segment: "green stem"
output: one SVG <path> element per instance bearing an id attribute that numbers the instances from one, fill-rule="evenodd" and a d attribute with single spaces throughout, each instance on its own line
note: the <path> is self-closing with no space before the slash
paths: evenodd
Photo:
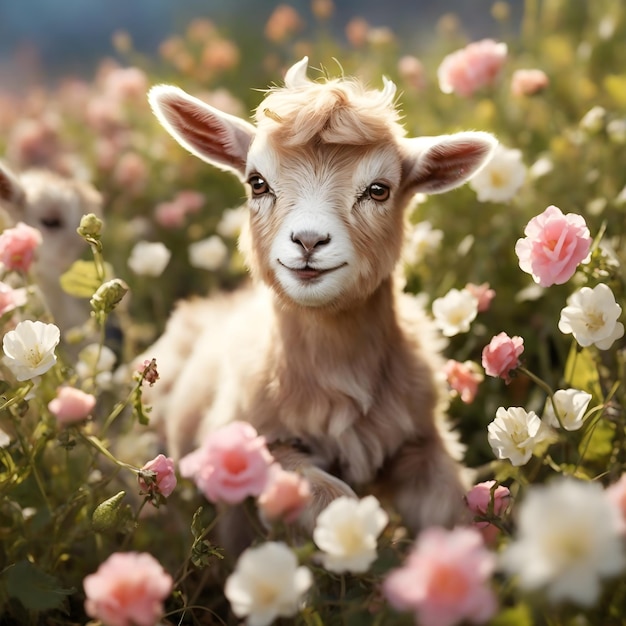
<path id="1" fill-rule="evenodd" d="M 111 453 L 98 438 L 92 435 L 87 435 L 80 431 L 79 430 L 79 435 L 82 439 L 101 453 L 105 457 L 116 465 L 121 468 L 127 469 L 137 474 L 139 473 L 139 468 L 121 461 L 111 454 Z"/>
<path id="2" fill-rule="evenodd" d="M 544 391 L 546 392 L 553 408 L 555 416 L 561 429 L 565 431 L 562 419 L 560 415 L 554 399 L 554 390 L 544 381 L 528 369 L 520 365 L 517 370 L 519 371 L 527 376 Z"/>

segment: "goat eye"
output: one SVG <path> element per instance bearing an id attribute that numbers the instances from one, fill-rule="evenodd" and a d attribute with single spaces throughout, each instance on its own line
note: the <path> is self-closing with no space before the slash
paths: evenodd
<path id="1" fill-rule="evenodd" d="M 260 196 L 265 194 L 269 192 L 270 190 L 268 183 L 260 176 L 255 174 L 249 177 L 248 182 L 251 187 L 252 193 L 255 196 Z"/>
<path id="2" fill-rule="evenodd" d="M 57 229 L 63 227 L 63 222 L 60 217 L 56 216 L 49 216 L 40 218 L 41 225 L 48 229 Z"/>
<path id="3" fill-rule="evenodd" d="M 368 189 L 369 196 L 376 202 L 381 202 L 385 201 L 389 198 L 390 194 L 390 188 L 386 185 L 381 183 L 375 182 L 370 185 Z"/>

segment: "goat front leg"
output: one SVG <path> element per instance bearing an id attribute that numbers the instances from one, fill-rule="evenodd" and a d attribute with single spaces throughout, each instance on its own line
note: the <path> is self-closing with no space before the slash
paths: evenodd
<path id="1" fill-rule="evenodd" d="M 410 531 L 416 534 L 424 528 L 435 525 L 450 527 L 469 520 L 464 499 L 467 490 L 462 481 L 462 468 L 449 454 L 437 434 L 431 437 L 405 443 L 387 463 L 382 476 L 382 482 L 379 486 L 381 494 L 389 493 L 393 504 Z"/>

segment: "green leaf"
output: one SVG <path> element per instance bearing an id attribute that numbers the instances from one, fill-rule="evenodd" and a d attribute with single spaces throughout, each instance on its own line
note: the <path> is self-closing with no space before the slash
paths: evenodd
<path id="1" fill-rule="evenodd" d="M 5 582 L 8 595 L 17 600 L 29 611 L 43 611 L 61 608 L 66 597 L 74 593 L 75 589 L 68 589 L 60 587 L 57 579 L 53 576 L 44 572 L 36 566 L 27 560 L 22 560 L 5 570 L 2 576 Z"/>
<path id="2" fill-rule="evenodd" d="M 528 607 L 524 604 L 521 604 L 516 607 L 505 609 L 498 614 L 490 623 L 490 626 L 533 626 L 533 620 L 532 615 Z"/>
<path id="3" fill-rule="evenodd" d="M 602 394 L 597 366 L 594 360 L 592 352 L 587 349 L 572 349 L 569 354 L 565 368 L 565 381 L 570 387 L 591 393 L 597 398 L 602 399 Z"/>
<path id="4" fill-rule="evenodd" d="M 94 261 L 77 260 L 72 265 L 68 271 L 61 275 L 60 280 L 60 284 L 64 291 L 70 295 L 80 298 L 91 298 L 101 284 Z"/>

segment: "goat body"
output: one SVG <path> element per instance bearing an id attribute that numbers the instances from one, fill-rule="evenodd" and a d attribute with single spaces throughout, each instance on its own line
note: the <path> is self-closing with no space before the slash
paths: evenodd
<path id="1" fill-rule="evenodd" d="M 156 86 L 149 95 L 153 110 L 166 129 L 186 148 L 209 163 L 238 175 L 248 189 L 249 222 L 240 241 L 255 283 L 233 294 L 180 303 L 161 338 L 144 355 L 157 358 L 162 380 L 149 391 L 156 421 L 161 421 L 170 454 L 177 457 L 190 451 L 212 430 L 235 419 L 248 421 L 267 439 L 275 457 L 285 469 L 299 471 L 310 480 L 315 499 L 304 523 L 309 525 L 332 498 L 366 488 L 391 501 L 413 531 L 432 524 L 455 524 L 463 509 L 463 487 L 444 416 L 445 404 L 440 339 L 414 298 L 397 289 L 393 276 L 403 245 L 404 209 L 416 192 L 439 193 L 462 184 L 487 161 L 496 142 L 488 133 L 471 132 L 428 138 L 406 138 L 394 106 L 395 86 L 386 80 L 382 91 L 367 90 L 356 81 L 341 79 L 313 82 L 306 78 L 306 57 L 287 72 L 284 87 L 270 90 L 256 112 L 256 125 L 220 112 L 173 86 Z"/>

